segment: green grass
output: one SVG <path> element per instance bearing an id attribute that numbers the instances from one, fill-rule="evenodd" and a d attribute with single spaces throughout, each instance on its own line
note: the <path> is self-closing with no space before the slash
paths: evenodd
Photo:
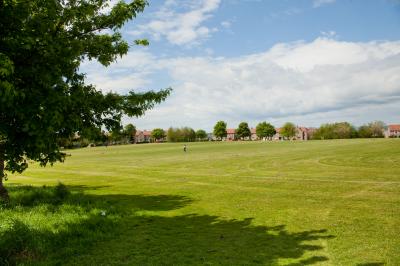
<path id="1" fill-rule="evenodd" d="M 367 140 L 346 140 L 266 143 L 256 142 L 192 143 L 187 154 L 182 152 L 182 144 L 156 144 L 90 148 L 68 151 L 71 155 L 65 163 L 45 168 L 33 165 L 21 175 L 11 176 L 6 185 L 11 189 L 12 205 L 0 208 L 0 253 L 12 263 L 52 265 L 56 264 L 85 265 L 326 265 L 400 265 L 400 139 L 371 139 Z M 53 187 L 59 182 L 67 184 L 70 195 Z"/>

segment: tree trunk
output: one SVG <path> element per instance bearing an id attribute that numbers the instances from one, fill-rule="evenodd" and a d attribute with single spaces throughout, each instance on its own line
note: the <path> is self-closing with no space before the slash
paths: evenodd
<path id="1" fill-rule="evenodd" d="M 4 169 L 4 164 L 5 166 L 4 160 L 5 162 L 4 154 L 5 150 L 4 149 L 4 144 L 1 144 L 0 142 L 0 201 L 4 201 L 7 202 L 9 201 L 9 197 L 8 192 L 4 186 L 3 184 L 3 180 L 5 176 Z"/>

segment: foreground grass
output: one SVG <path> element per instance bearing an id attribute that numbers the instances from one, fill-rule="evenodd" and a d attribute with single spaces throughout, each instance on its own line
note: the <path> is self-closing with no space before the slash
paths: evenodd
<path id="1" fill-rule="evenodd" d="M 184 154 L 180 144 L 159 144 L 90 148 L 70 151 L 72 156 L 65 163 L 49 168 L 32 167 L 21 176 L 11 176 L 7 185 L 11 188 L 12 205 L 0 209 L 0 256 L 7 257 L 9 262 L 22 264 L 139 265 L 222 265 L 305 265 L 309 264 L 328 265 L 400 265 L 400 140 L 372 139 L 368 140 L 352 140 L 263 143 L 259 142 L 215 143 L 197 143 L 189 145 L 189 152 Z M 69 193 L 53 187 L 59 182 L 66 183 Z"/>

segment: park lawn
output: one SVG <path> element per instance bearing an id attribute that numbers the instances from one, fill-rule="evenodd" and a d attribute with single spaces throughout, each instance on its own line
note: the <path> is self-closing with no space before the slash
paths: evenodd
<path id="1" fill-rule="evenodd" d="M 0 208 L 0 255 L 8 254 L 11 263 L 49 265 L 60 264 L 69 265 L 255 265 L 400 265 L 400 139 L 359 139 L 294 142 L 223 142 L 190 143 L 186 154 L 182 144 L 150 144 L 87 148 L 67 151 L 71 156 L 63 163 L 44 168 L 34 165 L 21 175 L 10 175 L 6 185 L 11 191 L 12 205 Z M 70 195 L 65 195 L 54 188 L 60 182 L 67 185 Z M 7 247 L 4 238 L 8 234 L 13 249 Z"/>

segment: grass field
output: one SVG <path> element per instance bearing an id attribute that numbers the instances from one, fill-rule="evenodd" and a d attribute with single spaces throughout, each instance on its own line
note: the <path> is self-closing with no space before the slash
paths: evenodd
<path id="1" fill-rule="evenodd" d="M 182 144 L 153 144 L 90 148 L 68 151 L 71 155 L 65 163 L 45 168 L 34 165 L 21 175 L 11 176 L 6 184 L 10 188 L 13 204 L 0 210 L 0 254 L 10 257 L 11 263 L 94 265 L 308 265 L 400 265 L 400 139 L 370 139 L 297 142 L 249 142 L 197 143 L 189 144 L 187 153 L 182 152 Z M 53 187 L 59 182 L 66 184 L 71 194 Z M 12 242 L 13 249 L 5 248 L 7 241 Z"/>

